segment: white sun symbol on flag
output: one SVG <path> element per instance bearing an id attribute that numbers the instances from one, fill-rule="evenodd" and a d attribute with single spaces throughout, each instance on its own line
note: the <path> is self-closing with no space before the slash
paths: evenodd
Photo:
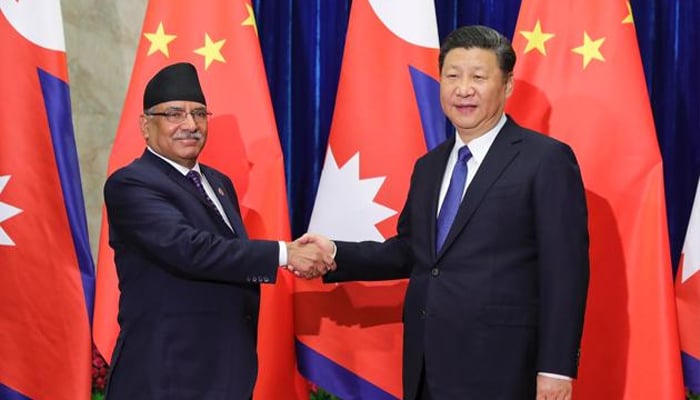
<path id="1" fill-rule="evenodd" d="M 22 212 L 22 210 L 18 208 L 9 205 L 0 201 L 0 224 L 6 220 Z M 0 245 L 10 246 L 14 246 L 15 244 L 6 232 L 0 226 Z M 0 194 L 2 193 L 10 178 L 10 176 L 0 176 Z"/>
<path id="2" fill-rule="evenodd" d="M 322 234 L 332 239 L 338 240 L 355 241 L 368 240 L 383 241 L 384 237 L 374 225 L 396 214 L 395 210 L 374 202 L 375 197 L 386 177 L 379 177 L 363 179 L 359 178 L 360 156 L 359 152 L 352 156 L 345 165 L 339 168 L 329 145 L 320 180 L 316 199 L 309 226 L 309 232 Z"/>

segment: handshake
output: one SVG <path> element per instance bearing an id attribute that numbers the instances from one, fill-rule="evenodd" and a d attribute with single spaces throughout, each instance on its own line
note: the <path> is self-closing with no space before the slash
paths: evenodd
<path id="1" fill-rule="evenodd" d="M 294 241 L 286 243 L 288 264 L 283 267 L 294 273 L 296 276 L 308 279 L 316 278 L 328 272 L 336 269 L 336 265 L 334 259 L 336 248 L 334 243 L 326 237 L 315 234 L 307 233 Z"/>

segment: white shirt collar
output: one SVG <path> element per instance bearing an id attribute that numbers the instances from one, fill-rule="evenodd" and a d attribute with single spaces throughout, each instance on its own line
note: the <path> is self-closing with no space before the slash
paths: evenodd
<path id="1" fill-rule="evenodd" d="M 480 165 L 496 137 L 507 121 L 507 118 L 504 112 L 495 126 L 484 134 L 472 140 L 467 144 L 474 160 Z M 455 134 L 456 138 L 454 147 L 452 153 L 456 154 L 461 147 L 465 145 L 457 131 L 455 129 Z"/>

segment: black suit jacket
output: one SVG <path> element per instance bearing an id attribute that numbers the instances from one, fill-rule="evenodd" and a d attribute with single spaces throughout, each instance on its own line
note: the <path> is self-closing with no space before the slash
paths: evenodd
<path id="1" fill-rule="evenodd" d="M 415 399 L 424 362 L 427 382 L 436 399 L 534 400 L 537 371 L 575 377 L 588 282 L 588 240 L 585 196 L 580 172 L 573 153 L 567 145 L 519 126 L 509 119 L 497 136 L 465 194 L 454 223 L 440 252 L 435 251 L 437 205 L 442 176 L 455 139 L 448 140 L 416 162 L 406 203 L 399 219 L 397 235 L 383 243 L 369 242 L 355 243 L 339 242 L 336 258 L 338 270 L 326 276 L 325 281 L 374 280 L 409 277 L 404 310 L 404 343 L 403 382 L 405 399 Z"/>
<path id="2" fill-rule="evenodd" d="M 250 399 L 257 373 L 256 338 L 259 304 L 259 283 L 275 281 L 278 265 L 278 243 L 271 241 L 248 241 L 240 216 L 236 194 L 230 179 L 215 170 L 201 164 L 201 170 L 214 189 L 236 233 L 232 232 L 193 184 L 170 165 L 147 150 L 141 157 L 108 177 L 104 191 L 109 224 L 110 244 L 114 250 L 120 290 L 119 315 L 120 332 L 112 361 L 107 393 L 108 400 L 161 399 Z"/>

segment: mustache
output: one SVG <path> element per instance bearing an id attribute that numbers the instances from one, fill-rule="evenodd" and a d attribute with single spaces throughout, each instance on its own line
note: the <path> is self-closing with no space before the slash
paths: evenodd
<path id="1" fill-rule="evenodd" d="M 178 140 L 183 140 L 192 139 L 199 140 L 203 138 L 202 132 L 198 131 L 178 131 L 173 135 L 173 139 Z"/>

